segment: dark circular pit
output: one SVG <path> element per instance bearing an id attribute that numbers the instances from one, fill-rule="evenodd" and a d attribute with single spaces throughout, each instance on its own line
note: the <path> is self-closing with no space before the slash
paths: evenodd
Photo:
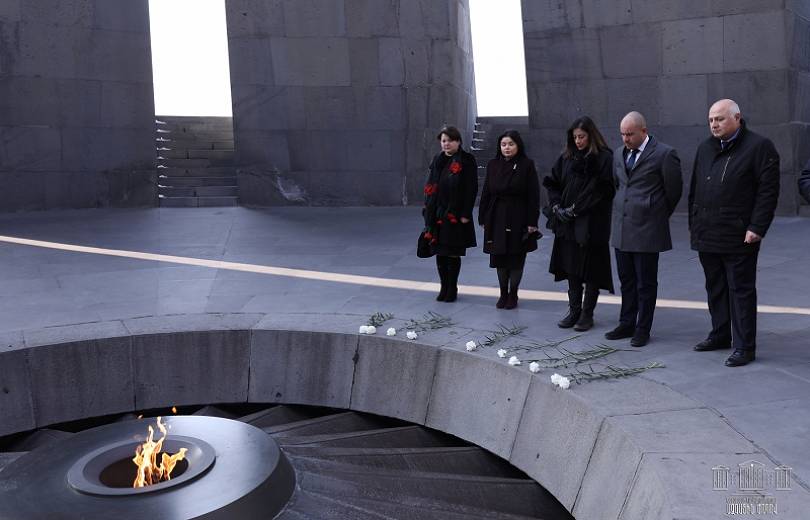
<path id="1" fill-rule="evenodd" d="M 185 467 L 179 463 L 171 480 L 140 488 L 127 487 L 135 477 L 135 467 L 130 460 L 147 435 L 147 426 L 156 424 L 154 418 L 112 424 L 85 431 L 62 441 L 28 453 L 5 467 L 0 476 L 0 518 L 29 519 L 47 517 L 51 519 L 71 518 L 117 520 L 159 518 L 167 520 L 214 519 L 235 519 L 245 520 L 271 518 L 285 506 L 295 487 L 294 471 L 272 437 L 260 429 L 242 422 L 204 416 L 173 416 L 163 420 L 169 429 L 163 451 L 171 454 L 186 447 Z"/>

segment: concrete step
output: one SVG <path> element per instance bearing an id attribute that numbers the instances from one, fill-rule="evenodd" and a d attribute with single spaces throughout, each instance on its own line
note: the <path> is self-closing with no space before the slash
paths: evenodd
<path id="1" fill-rule="evenodd" d="M 165 159 L 163 160 L 158 160 L 158 165 L 170 168 L 182 168 L 186 169 L 191 168 L 203 168 L 212 166 L 212 161 L 208 159 Z"/>
<path id="2" fill-rule="evenodd" d="M 201 131 L 197 132 L 189 131 L 175 131 L 165 128 L 161 128 L 156 131 L 158 135 L 175 140 L 200 141 L 234 141 L 234 136 L 232 131 Z"/>
<path id="3" fill-rule="evenodd" d="M 448 435 L 411 425 L 407 426 L 357 432 L 320 435 L 279 437 L 278 441 L 282 446 L 305 445 L 311 445 L 341 447 L 388 448 L 406 447 L 455 446 L 465 445 L 462 441 Z"/>
<path id="4" fill-rule="evenodd" d="M 332 411 L 314 407 L 305 407 L 295 406 L 280 405 L 246 416 L 240 418 L 240 420 L 259 428 L 267 428 L 284 424 L 302 421 L 325 415 L 333 414 Z"/>
<path id="5" fill-rule="evenodd" d="M 375 430 L 401 424 L 394 421 L 367 415 L 360 415 L 353 412 L 344 412 L 331 415 L 265 428 L 264 430 L 277 438 L 288 436 L 298 436 L 296 437 L 315 435 L 336 434 L 369 430 Z"/>
<path id="6" fill-rule="evenodd" d="M 312 446 L 288 446 L 284 451 L 289 455 L 298 457 L 332 461 L 372 468 L 470 475 L 489 476 L 512 478 L 526 478 L 521 472 L 501 459 L 477 446 L 412 448 L 351 448 Z"/>
<path id="7" fill-rule="evenodd" d="M 214 176 L 216 177 L 194 177 L 190 176 L 180 177 L 168 177 L 160 176 L 157 183 L 162 186 L 181 187 L 223 186 L 237 186 L 236 177 Z"/>
<path id="8" fill-rule="evenodd" d="M 160 207 L 229 207 L 238 205 L 237 197 L 167 197 L 159 196 L 159 203 Z"/>
<path id="9" fill-rule="evenodd" d="M 168 197 L 233 197 L 238 195 L 238 186 L 191 186 L 187 187 L 167 186 L 159 186 L 159 194 Z"/>
<path id="10" fill-rule="evenodd" d="M 236 169 L 231 166 L 221 166 L 219 167 L 195 168 L 160 168 L 158 173 L 162 176 L 171 177 L 216 177 L 220 176 L 229 177 L 236 177 Z"/>
<path id="11" fill-rule="evenodd" d="M 161 157 L 168 159 L 194 159 L 199 158 L 221 160 L 234 160 L 234 150 L 197 149 L 181 148 L 178 147 L 169 149 L 157 151 L 159 159 Z"/>
<path id="12" fill-rule="evenodd" d="M 160 147 L 166 147 L 174 149 L 188 149 L 234 150 L 235 147 L 233 139 L 227 140 L 208 140 L 177 138 L 164 134 L 155 138 L 163 140 L 155 142 Z"/>

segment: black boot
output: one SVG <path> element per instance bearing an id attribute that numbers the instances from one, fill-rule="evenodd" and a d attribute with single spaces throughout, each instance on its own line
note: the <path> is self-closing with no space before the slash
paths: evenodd
<path id="1" fill-rule="evenodd" d="M 518 289 L 522 277 L 523 269 L 511 269 L 509 275 L 510 287 L 505 307 L 507 309 L 513 309 L 517 307 L 518 303 Z"/>
<path id="2" fill-rule="evenodd" d="M 458 289 L 457 285 L 461 264 L 461 257 L 447 257 L 447 292 L 444 301 L 447 302 L 456 302 Z"/>
<path id="3" fill-rule="evenodd" d="M 448 286 L 447 281 L 448 277 L 447 266 L 447 257 L 438 255 L 436 257 L 436 263 L 439 276 L 440 280 L 440 291 L 437 297 L 436 296 L 436 301 L 445 301 L 447 293 Z"/>
<path id="4" fill-rule="evenodd" d="M 507 303 L 509 290 L 509 270 L 505 268 L 497 268 L 498 280 L 499 280 L 500 296 L 496 304 L 496 308 L 503 309 Z"/>
<path id="5" fill-rule="evenodd" d="M 586 284 L 582 311 L 579 318 L 574 326 L 574 330 L 581 332 L 587 331 L 593 327 L 594 323 L 593 318 L 593 314 L 599 293 L 599 287 L 590 284 Z"/>
<path id="6" fill-rule="evenodd" d="M 568 292 L 569 302 L 569 309 L 567 315 L 557 324 L 561 328 L 572 328 L 577 322 L 579 320 L 582 308 L 582 301 L 583 289 L 581 284 L 575 283 L 573 284 L 569 282 L 569 288 Z"/>

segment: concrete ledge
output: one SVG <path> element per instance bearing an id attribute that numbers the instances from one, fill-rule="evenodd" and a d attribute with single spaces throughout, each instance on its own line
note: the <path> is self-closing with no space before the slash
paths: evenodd
<path id="1" fill-rule="evenodd" d="M 0 356 L 0 436 L 99 415 L 187 404 L 242 402 L 278 402 L 338 407 L 383 415 L 425 425 L 463 438 L 507 459 L 547 489 L 579 519 L 700 519 L 725 517 L 726 493 L 712 489 L 712 467 L 729 466 L 755 460 L 774 467 L 778 464 L 730 426 L 722 416 L 662 384 L 641 378 L 585 384 L 563 392 L 549 383 L 547 371 L 533 376 L 525 367 L 510 367 L 488 350 L 472 352 L 392 338 L 341 333 L 352 317 L 318 320 L 255 314 L 190 315 L 103 322 L 4 334 Z M 810 494 L 798 481 L 791 492 L 778 495 L 780 514 L 797 514 L 810 504 Z M 278 330 L 282 324 L 333 330 Z"/>

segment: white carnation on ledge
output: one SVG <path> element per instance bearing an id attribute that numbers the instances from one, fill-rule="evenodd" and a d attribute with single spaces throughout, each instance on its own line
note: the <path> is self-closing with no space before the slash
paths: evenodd
<path id="1" fill-rule="evenodd" d="M 535 373 L 541 372 L 540 371 L 540 365 L 538 362 L 534 361 L 530 363 L 529 368 L 530 372 Z"/>
<path id="2" fill-rule="evenodd" d="M 465 346 L 467 351 L 472 351 L 476 350 L 478 346 L 477 345 L 474 341 L 468 341 Z"/>
<path id="3" fill-rule="evenodd" d="M 395 328 L 391 327 L 392 328 L 388 328 L 387 333 L 386 331 L 387 336 L 395 336 L 396 334 L 397 333 Z"/>
<path id="4" fill-rule="evenodd" d="M 561 377 L 558 383 L 558 386 L 563 389 L 568 389 L 570 386 L 570 380 L 566 377 Z"/>
<path id="5" fill-rule="evenodd" d="M 552 384 L 557 385 L 561 377 L 557 372 L 550 377 Z"/>
<path id="6" fill-rule="evenodd" d="M 508 355 L 508 351 L 504 349 L 499 349 L 497 352 L 498 357 L 503 358 L 504 358 Z"/>
<path id="7" fill-rule="evenodd" d="M 374 326 L 370 326 L 369 324 L 366 329 L 366 334 L 367 334 L 371 335 L 376 334 L 376 327 Z"/>
<path id="8" fill-rule="evenodd" d="M 418 336 L 416 332 L 414 331 L 408 331 L 406 335 L 408 339 L 414 340 L 417 339 Z"/>
<path id="9" fill-rule="evenodd" d="M 361 334 L 367 334 L 368 332 L 368 326 L 366 325 L 362 325 L 361 327 L 360 325 L 358 332 Z"/>
<path id="10" fill-rule="evenodd" d="M 508 361 L 508 364 L 512 366 L 516 366 L 521 365 L 521 362 L 517 356 L 511 356 Z"/>

